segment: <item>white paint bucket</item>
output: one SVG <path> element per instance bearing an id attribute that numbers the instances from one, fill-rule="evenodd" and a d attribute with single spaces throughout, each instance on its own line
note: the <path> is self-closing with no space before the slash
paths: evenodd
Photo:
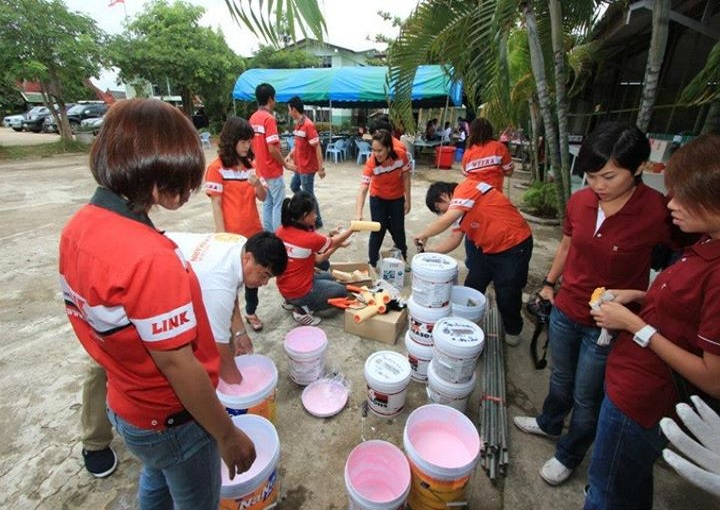
<path id="1" fill-rule="evenodd" d="M 437 373 L 434 366 L 434 362 L 431 361 L 427 368 L 427 379 L 428 383 L 427 390 L 429 402 L 439 404 L 447 405 L 456 409 L 461 412 L 465 412 L 469 398 L 475 387 L 476 381 L 476 376 L 474 372 L 469 381 L 462 383 L 455 383 L 449 382 L 441 378 Z"/>
<path id="2" fill-rule="evenodd" d="M 401 259 L 393 257 L 382 258 L 380 266 L 381 268 L 381 279 L 386 281 L 397 288 L 401 289 L 404 285 L 405 267 L 405 262 Z"/>
<path id="3" fill-rule="evenodd" d="M 486 297 L 479 291 L 470 287 L 460 286 L 453 286 L 451 292 L 451 316 L 466 318 L 478 324 L 482 321 L 486 307 Z"/>
<path id="4" fill-rule="evenodd" d="M 274 423 L 276 412 L 276 388 L 278 380 L 278 372 L 272 360 L 268 357 L 258 354 L 250 354 L 236 357 L 235 360 L 239 370 L 243 376 L 243 381 L 240 385 L 229 384 L 220 379 L 216 392 L 219 399 L 231 416 L 237 416 L 246 414 L 259 415 Z"/>
<path id="5" fill-rule="evenodd" d="M 431 308 L 419 305 L 416 301 L 413 294 L 407 300 L 409 328 L 409 332 L 412 338 L 417 342 L 422 344 L 431 346 L 434 342 L 432 332 L 435 323 L 442 318 L 450 316 L 451 312 L 450 306 L 435 308 Z"/>
<path id="6" fill-rule="evenodd" d="M 479 458 L 480 450 L 480 439 L 476 427 L 464 414 L 449 406 L 437 404 L 429 404 L 418 408 L 409 415 L 403 434 L 403 445 L 410 464 L 412 480 L 408 503 L 413 510 L 437 509 L 442 510 L 453 507 L 462 507 L 462 503 L 466 502 L 465 491 Z"/>
<path id="7" fill-rule="evenodd" d="M 412 371 L 407 358 L 401 354 L 393 351 L 379 351 L 372 354 L 367 358 L 364 368 L 364 373 L 367 384 L 368 404 L 369 410 L 381 417 L 393 417 L 399 414 L 404 407 L 407 389 L 411 376 Z"/>
<path id="8" fill-rule="evenodd" d="M 428 377 L 428 366 L 432 358 L 433 352 L 432 346 L 424 345 L 413 340 L 408 330 L 405 336 L 405 343 L 408 360 L 412 369 L 411 378 L 416 381 L 421 382 L 427 381 Z"/>
<path id="9" fill-rule="evenodd" d="M 414 256 L 412 260 L 412 294 L 416 303 L 421 306 L 432 308 L 440 308 L 448 306 L 450 302 L 451 289 L 457 279 L 458 269 L 457 263 L 453 258 L 443 254 L 433 253 L 422 253 Z"/>
<path id="10" fill-rule="evenodd" d="M 484 348 L 484 335 L 482 329 L 476 324 L 467 319 L 456 317 L 448 317 L 438 321 L 435 325 L 433 332 L 434 341 L 433 352 L 433 358 L 436 362 L 434 368 L 438 376 L 449 382 L 456 383 L 464 383 L 470 380 L 474 373 L 478 358 Z"/>
<path id="11" fill-rule="evenodd" d="M 247 434 L 254 444 L 257 457 L 249 470 L 236 476 L 230 481 L 225 463 L 221 461 L 221 472 L 222 480 L 219 510 L 257 510 L 275 508 L 279 491 L 278 468 L 280 457 L 280 447 L 279 438 L 273 424 L 263 417 L 254 415 L 233 416 L 233 424 Z"/>
<path id="12" fill-rule="evenodd" d="M 396 510 L 403 507 L 410 490 L 411 475 L 408 460 L 399 448 L 388 442 L 380 440 L 370 440 L 360 444 L 352 450 L 345 464 L 345 483 L 349 498 L 349 510 Z"/>
<path id="13" fill-rule="evenodd" d="M 323 373 L 325 365 L 325 357 L 328 343 L 326 335 L 322 329 L 311 326 L 301 326 L 293 329 L 285 335 L 284 349 L 289 361 L 289 376 L 297 385 L 305 386 L 320 378 Z"/>

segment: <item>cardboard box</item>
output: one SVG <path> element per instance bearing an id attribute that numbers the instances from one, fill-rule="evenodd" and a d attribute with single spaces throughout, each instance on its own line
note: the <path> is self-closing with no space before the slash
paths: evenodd
<path id="1" fill-rule="evenodd" d="M 401 311 L 389 311 L 385 314 L 378 314 L 358 324 L 353 321 L 353 310 L 345 310 L 344 325 L 345 332 L 354 334 L 361 337 L 376 340 L 388 344 L 393 345 L 400 334 L 406 331 L 408 324 L 408 316 L 407 307 Z"/>
<path id="2" fill-rule="evenodd" d="M 349 273 L 351 273 L 356 270 L 367 271 L 369 275 L 369 278 L 355 281 L 343 281 L 338 283 L 358 285 L 358 286 L 369 285 L 378 279 L 376 272 L 368 263 L 349 262 L 347 263 L 331 263 L 329 270 L 330 270 L 331 274 L 333 269 Z"/>

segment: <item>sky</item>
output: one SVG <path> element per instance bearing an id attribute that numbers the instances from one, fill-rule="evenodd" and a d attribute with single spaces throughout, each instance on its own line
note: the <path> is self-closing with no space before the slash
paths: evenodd
<path id="1" fill-rule="evenodd" d="M 389 37 L 396 37 L 397 31 L 389 21 L 385 21 L 376 14 L 380 9 L 404 20 L 418 4 L 418 0 L 317 0 L 326 21 L 328 33 L 325 38 L 326 42 L 357 51 L 375 48 L 384 49 L 383 45 L 374 44 L 375 34 L 382 34 Z M 201 21 L 203 25 L 222 29 L 229 47 L 241 56 L 251 56 L 261 43 L 245 26 L 238 26 L 232 19 L 224 0 L 185 0 L 192 4 L 205 8 L 206 12 Z M 144 10 L 144 0 L 126 0 L 109 8 L 110 0 L 64 0 L 69 10 L 82 13 L 96 20 L 100 28 L 110 34 L 122 33 L 126 12 L 130 19 Z M 118 88 L 115 83 L 115 73 L 108 71 L 92 80 L 102 89 Z M 298 31 L 295 37 L 302 38 L 302 33 Z"/>

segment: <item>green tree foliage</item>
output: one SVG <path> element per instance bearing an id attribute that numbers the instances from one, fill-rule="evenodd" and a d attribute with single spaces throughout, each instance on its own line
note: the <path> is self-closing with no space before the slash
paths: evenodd
<path id="1" fill-rule="evenodd" d="M 193 112 L 193 99 L 198 95 L 205 104 L 207 114 L 212 118 L 223 118 L 231 103 L 231 91 L 235 80 L 244 67 L 243 59 L 234 53 L 228 46 L 221 31 L 201 26 L 199 21 L 204 12 L 203 8 L 181 1 L 170 4 L 162 0 L 158 0 L 146 6 L 146 10 L 131 20 L 122 34 L 113 38 L 111 45 L 113 65 L 120 69 L 119 75 L 122 80 L 128 82 L 144 80 L 163 85 L 169 84 L 173 89 L 179 91 L 182 98 L 184 111 L 191 116 Z"/>
<path id="2" fill-rule="evenodd" d="M 261 46 L 257 52 L 249 59 L 247 67 L 251 69 L 256 68 L 281 69 L 304 68 L 318 67 L 320 63 L 320 59 L 303 50 L 285 49 L 276 50 L 273 46 Z"/>
<path id="3" fill-rule="evenodd" d="M 11 2 L 0 2 L 0 50 L 3 78 L 3 82 L 39 81 L 46 105 L 58 104 L 60 115 L 57 119 L 63 140 L 70 140 L 72 135 L 65 113 L 65 103 L 83 90 L 82 79 L 98 75 L 101 67 L 105 63 L 104 47 L 106 35 L 98 28 L 93 20 L 83 15 L 69 12 L 61 0 L 15 0 Z"/>

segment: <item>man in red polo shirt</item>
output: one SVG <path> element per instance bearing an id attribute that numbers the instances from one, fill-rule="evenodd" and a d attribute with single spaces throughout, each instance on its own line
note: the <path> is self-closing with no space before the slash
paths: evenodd
<path id="1" fill-rule="evenodd" d="M 288 103 L 289 114 L 295 122 L 293 135 L 295 143 L 293 148 L 285 159 L 285 166 L 295 171 L 290 184 L 291 190 L 295 193 L 301 189 L 311 195 L 315 201 L 317 217 L 315 224 L 316 229 L 322 228 L 323 224 L 317 199 L 314 193 L 314 180 L 316 172 L 322 180 L 325 176 L 325 169 L 323 163 L 322 149 L 318 133 L 313 122 L 304 115 L 304 105 L 300 97 L 294 96 Z"/>
<path id="2" fill-rule="evenodd" d="M 265 179 L 268 189 L 267 197 L 263 203 L 263 229 L 269 232 L 275 232 L 280 225 L 282 204 L 285 197 L 285 186 L 283 176 L 284 162 L 280 148 L 280 140 L 276 123 L 273 113 L 276 104 L 275 95 L 275 89 L 269 83 L 262 83 L 256 87 L 256 98 L 258 105 L 258 110 L 248 119 L 255 133 L 252 142 L 252 149 L 255 156 L 256 170 L 259 176 Z"/>

